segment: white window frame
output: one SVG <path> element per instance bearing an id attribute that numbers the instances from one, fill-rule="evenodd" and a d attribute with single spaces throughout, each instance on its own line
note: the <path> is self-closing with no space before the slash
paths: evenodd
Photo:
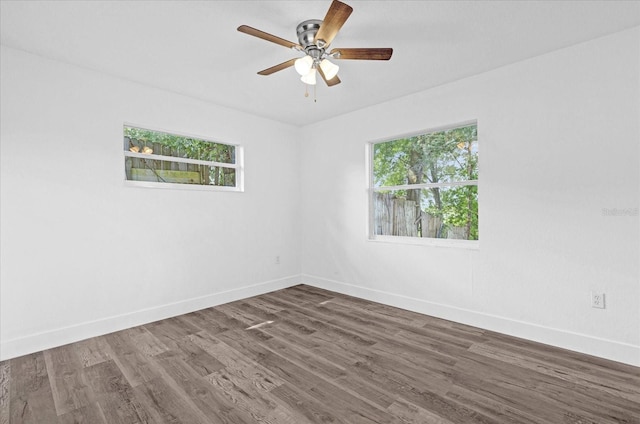
<path id="1" fill-rule="evenodd" d="M 153 153 L 147 154 L 123 150 L 123 158 L 125 162 L 127 158 L 134 158 L 149 159 L 190 164 L 220 167 L 235 169 L 236 186 L 219 186 L 196 184 L 186 184 L 150 181 L 140 181 L 128 180 L 126 176 L 126 169 L 123 169 L 124 186 L 135 187 L 187 190 L 238 192 L 244 192 L 244 150 L 242 145 L 238 144 L 217 141 L 207 137 L 168 130 L 153 128 L 149 126 L 141 125 L 125 122 L 123 125 L 123 131 L 122 136 L 124 136 L 124 127 L 132 127 L 149 131 L 159 132 L 182 137 L 190 138 L 212 143 L 233 146 L 235 149 L 235 163 L 224 163 L 194 159 L 169 156 L 159 155 Z"/>
<path id="2" fill-rule="evenodd" d="M 411 189 L 420 189 L 438 187 L 471 186 L 478 186 L 478 180 L 471 180 L 454 182 L 411 184 L 375 187 L 374 174 L 374 145 L 405 138 L 426 134 L 440 132 L 452 129 L 464 127 L 472 125 L 478 126 L 478 121 L 474 119 L 446 126 L 434 127 L 419 131 L 385 138 L 371 141 L 366 144 L 368 193 L 368 212 L 367 239 L 371 242 L 377 242 L 399 244 L 461 248 L 468 249 L 479 249 L 479 240 L 470 240 L 418 237 L 383 235 L 379 235 L 375 234 L 375 216 L 374 193 L 380 191 Z"/>

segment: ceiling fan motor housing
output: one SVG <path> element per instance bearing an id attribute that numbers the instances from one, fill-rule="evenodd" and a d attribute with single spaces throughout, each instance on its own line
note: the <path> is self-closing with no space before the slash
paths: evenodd
<path id="1" fill-rule="evenodd" d="M 301 22 L 297 27 L 297 34 L 299 43 L 307 53 L 313 56 L 315 55 L 310 54 L 310 50 L 324 50 L 323 48 L 317 45 L 315 41 L 315 37 L 320 27 L 323 22 L 322 20 L 313 19 Z"/>

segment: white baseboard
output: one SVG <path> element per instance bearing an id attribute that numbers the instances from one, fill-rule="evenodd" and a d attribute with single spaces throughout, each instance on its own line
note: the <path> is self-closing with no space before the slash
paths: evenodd
<path id="1" fill-rule="evenodd" d="M 635 366 L 640 366 L 640 346 L 633 345 L 550 327 L 543 326 L 499 316 L 487 314 L 396 294 L 349 284 L 311 275 L 302 274 L 302 283 L 328 290 L 440 318 L 513 336 L 546 344 Z"/>
<path id="2" fill-rule="evenodd" d="M 310 275 L 303 274 L 270 281 L 129 313 L 3 341 L 0 345 L 0 361 L 106 334 L 163 319 L 234 301 L 293 286 L 301 283 L 449 320 L 579 352 L 640 367 L 640 346 L 633 345 L 525 322 L 436 303 L 383 291 L 376 290 Z"/>
<path id="3" fill-rule="evenodd" d="M 0 344 L 0 360 L 5 360 L 47 349 L 114 332 L 163 319 L 262 294 L 300 284 L 300 274 L 283 278 L 190 299 L 124 314 L 39 333 L 3 341 Z"/>

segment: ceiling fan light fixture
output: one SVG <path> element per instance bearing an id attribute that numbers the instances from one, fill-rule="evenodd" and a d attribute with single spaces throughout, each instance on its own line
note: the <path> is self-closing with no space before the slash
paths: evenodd
<path id="1" fill-rule="evenodd" d="M 337 75 L 339 68 L 339 66 L 331 62 L 327 59 L 323 59 L 320 63 L 320 67 L 325 76 L 327 80 L 331 80 L 332 79 Z"/>
<path id="2" fill-rule="evenodd" d="M 298 44 L 246 25 L 240 25 L 237 30 L 248 35 L 286 47 L 300 53 L 304 54 L 304 57 L 292 58 L 284 62 L 258 72 L 258 75 L 266 76 L 293 66 L 303 82 L 307 85 L 316 85 L 317 73 L 320 73 L 321 79 L 330 87 L 340 84 L 341 80 L 337 75 L 339 67 L 330 61 L 334 59 L 363 60 L 389 60 L 393 52 L 393 48 L 343 48 L 328 50 L 330 45 L 353 11 L 352 7 L 339 0 L 332 0 L 323 20 L 313 19 L 301 22 L 296 28 Z"/>
<path id="3" fill-rule="evenodd" d="M 312 57 L 308 55 L 305 55 L 305 56 L 296 60 L 294 64 L 296 70 L 301 76 L 305 76 L 309 73 L 312 68 L 314 62 Z"/>
<path id="4" fill-rule="evenodd" d="M 316 85 L 316 70 L 315 68 L 311 68 L 306 75 L 301 76 L 301 81 L 309 85 Z"/>

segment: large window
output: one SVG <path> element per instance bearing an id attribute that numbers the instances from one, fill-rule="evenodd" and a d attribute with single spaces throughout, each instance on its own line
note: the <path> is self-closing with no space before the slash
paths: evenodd
<path id="1" fill-rule="evenodd" d="M 383 142 L 373 143 L 371 147 L 371 214 L 370 236 L 374 239 L 385 239 L 389 236 L 420 238 L 478 240 L 478 152 L 477 125 L 474 123 Z"/>
<path id="2" fill-rule="evenodd" d="M 200 187 L 205 186 L 223 190 L 241 190 L 241 150 L 240 146 L 216 142 L 124 125 L 124 151 L 126 180 L 138 185 L 172 187 Z"/>

